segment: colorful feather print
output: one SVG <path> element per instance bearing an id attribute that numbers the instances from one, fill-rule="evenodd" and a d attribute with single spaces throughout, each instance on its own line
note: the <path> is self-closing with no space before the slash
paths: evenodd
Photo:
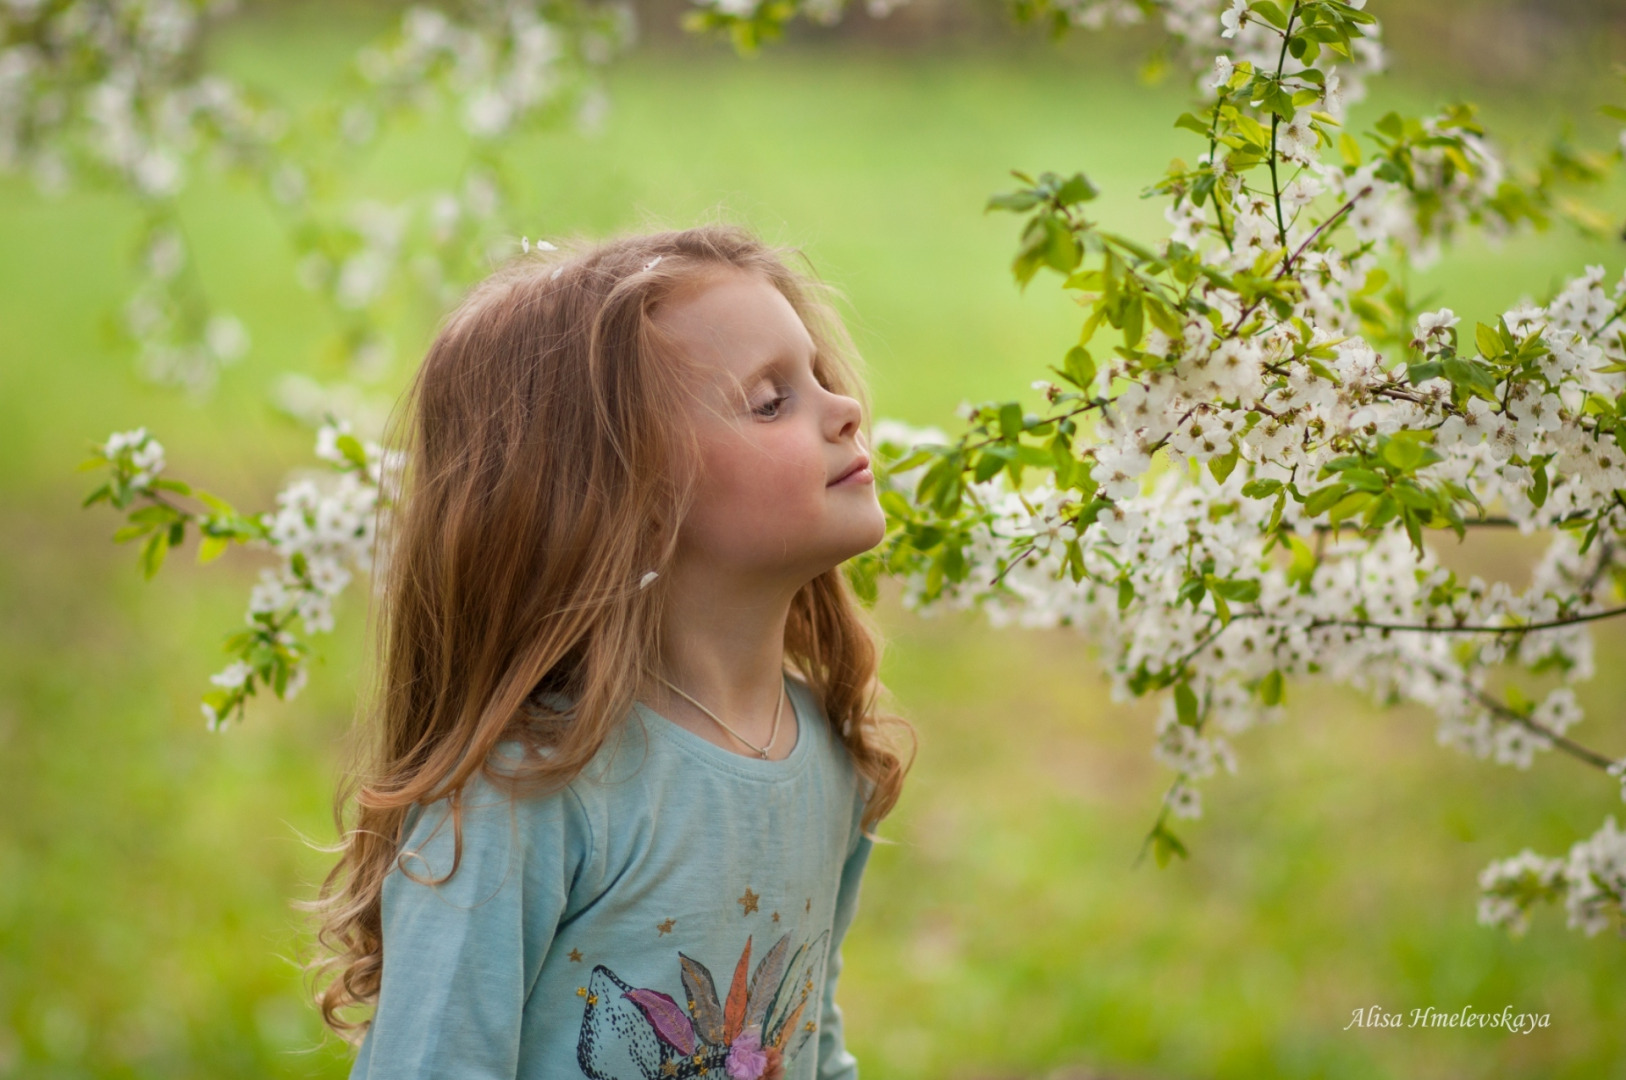
<path id="1" fill-rule="evenodd" d="M 748 936 L 736 961 L 726 997 L 720 997 L 710 968 L 694 958 L 678 952 L 678 999 L 660 989 L 630 986 L 605 965 L 595 965 L 587 986 L 577 989 L 585 1004 L 578 1044 L 578 1063 L 588 1080 L 663 1080 L 706 1076 L 715 1080 L 781 1080 L 815 1030 L 829 931 L 814 940 L 791 949 L 789 932 L 781 936 L 752 964 L 753 939 Z"/>

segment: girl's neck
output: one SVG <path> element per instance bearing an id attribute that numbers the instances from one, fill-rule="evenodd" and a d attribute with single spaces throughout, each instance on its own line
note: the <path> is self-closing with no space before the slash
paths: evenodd
<path id="1" fill-rule="evenodd" d="M 753 745 L 763 747 L 769 740 L 776 708 L 783 708 L 778 733 L 767 750 L 770 759 L 784 758 L 796 744 L 794 709 L 788 700 L 782 702 L 785 630 L 794 589 L 766 588 L 752 590 L 692 575 L 675 574 L 669 583 L 662 629 L 663 645 L 659 673 L 714 713 Z M 658 680 L 644 692 L 643 700 L 659 714 L 733 752 L 756 756 L 706 714 Z"/>

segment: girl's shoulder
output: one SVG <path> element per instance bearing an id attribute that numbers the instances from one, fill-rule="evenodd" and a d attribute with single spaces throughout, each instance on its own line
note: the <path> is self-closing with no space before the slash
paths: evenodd
<path id="1" fill-rule="evenodd" d="M 597 848 L 593 820 L 573 782 L 534 795 L 493 780 L 485 770 L 476 770 L 455 796 L 448 796 L 410 807 L 403 824 L 399 857 L 401 869 L 437 878 L 451 874 L 455 867 L 471 867 L 471 873 L 457 875 L 475 881 L 501 882 L 517 867 L 524 868 L 540 855 L 546 863 L 562 862 L 567 868 L 589 863 Z M 489 758 L 500 773 L 521 759 L 525 748 L 516 742 L 500 744 Z"/>

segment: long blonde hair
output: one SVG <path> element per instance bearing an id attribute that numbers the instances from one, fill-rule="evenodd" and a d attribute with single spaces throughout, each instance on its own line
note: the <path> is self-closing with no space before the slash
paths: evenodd
<path id="1" fill-rule="evenodd" d="M 740 226 L 717 224 L 566 245 L 513 258 L 477 286 L 445 321 L 391 422 L 393 444 L 406 424 L 406 469 L 394 512 L 379 528 L 380 580 L 369 615 L 372 677 L 352 767 L 335 800 L 339 859 L 306 909 L 318 915 L 315 999 L 329 1028 L 357 1043 L 369 1023 L 341 1013 L 377 1001 L 383 962 L 381 892 L 397 859 L 409 808 L 447 797 L 454 811 L 454 874 L 461 856 L 460 793 L 477 771 L 513 795 L 557 790 L 583 770 L 653 677 L 659 650 L 663 577 L 640 589 L 642 575 L 667 566 L 699 471 L 692 429 L 672 406 L 685 391 L 685 373 L 651 324 L 653 308 L 705 274 L 730 267 L 760 275 L 775 285 L 797 311 L 817 346 L 815 374 L 826 387 L 868 404 L 855 348 L 827 296 L 833 288 L 787 264 L 791 249 L 771 248 Z M 784 641 L 787 660 L 812 688 L 867 789 L 862 827 L 869 830 L 895 806 L 908 765 L 894 735 L 913 732 L 905 720 L 877 709 L 880 636 L 836 567 L 804 585 L 793 600 Z M 530 750 L 519 769 L 491 770 L 490 751 L 509 738 Z M 561 713 L 540 703 L 553 690 L 571 702 Z"/>

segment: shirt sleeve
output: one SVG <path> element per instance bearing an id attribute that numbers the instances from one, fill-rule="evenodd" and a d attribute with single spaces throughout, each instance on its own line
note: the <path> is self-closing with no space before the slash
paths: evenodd
<path id="1" fill-rule="evenodd" d="M 821 1080 L 857 1080 L 858 1065 L 855 1057 L 845 1048 L 842 1013 L 834 1001 L 835 989 L 842 965 L 841 945 L 857 907 L 860 880 L 873 845 L 869 838 L 860 834 L 856 846 L 844 864 L 834 913 L 822 1000 L 822 1012 L 818 1045 L 818 1064 L 817 1077 Z"/>
<path id="2" fill-rule="evenodd" d="M 453 829 L 447 800 L 425 806 L 411 827 L 401 855 L 384 881 L 382 892 L 383 965 L 377 1009 L 352 1071 L 351 1080 L 408 1080 L 432 1077 L 442 1080 L 513 1080 L 518 1069 L 523 1008 L 568 902 L 571 885 L 590 849 L 591 836 L 575 792 L 567 788 L 543 797 L 514 801 L 479 774 L 465 787 L 462 814 L 463 845 L 456 871 L 445 883 L 424 884 L 445 876 L 453 861 Z"/>

